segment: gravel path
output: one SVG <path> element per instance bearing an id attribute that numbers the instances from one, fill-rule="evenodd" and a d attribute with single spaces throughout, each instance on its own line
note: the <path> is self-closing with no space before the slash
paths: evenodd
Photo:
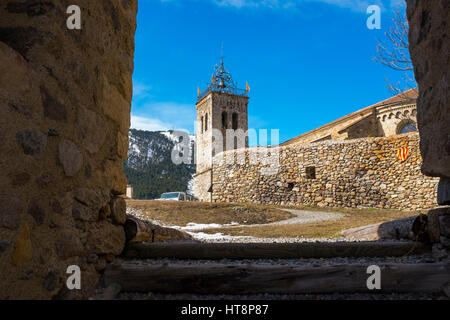
<path id="1" fill-rule="evenodd" d="M 345 214 L 334 212 L 312 211 L 305 210 L 285 209 L 280 209 L 290 213 L 296 216 L 295 217 L 284 220 L 263 224 L 241 225 L 236 226 L 243 227 L 268 226 L 286 225 L 293 224 L 304 224 L 320 222 L 327 221 L 335 221 L 344 218 Z"/>
<path id="2" fill-rule="evenodd" d="M 191 232 L 187 231 L 193 238 L 193 240 L 205 243 L 291 243 L 314 242 L 326 242 L 330 243 L 339 242 L 364 242 L 368 240 L 362 239 L 350 239 L 342 237 L 330 238 L 316 238 L 294 237 L 265 238 L 249 236 L 235 236 L 225 235 L 222 233 L 209 234 L 202 232 Z M 379 242 L 388 241 L 409 242 L 410 240 L 381 239 L 383 240 L 376 240 Z M 168 240 L 167 242 L 181 241 L 179 240 Z"/>
<path id="3" fill-rule="evenodd" d="M 194 232 L 189 232 L 189 230 L 185 228 L 180 228 L 182 229 L 190 234 L 196 240 L 204 242 L 220 242 L 243 243 L 289 243 L 306 242 L 325 241 L 330 242 L 343 241 L 344 238 L 325 239 L 296 237 L 297 238 L 260 238 L 249 236 L 235 236 L 225 235 L 221 233 L 209 234 L 200 231 Z M 344 218 L 345 214 L 334 212 L 312 211 L 305 210 L 285 209 L 280 209 L 295 215 L 295 217 L 270 223 L 245 225 L 236 224 L 228 226 L 223 226 L 226 228 L 245 227 L 274 226 L 296 224 L 303 224 L 327 221 L 335 221 Z"/>
<path id="4" fill-rule="evenodd" d="M 211 264 L 244 265 L 279 266 L 325 266 L 332 265 L 365 264 L 369 265 L 374 264 L 403 263 L 413 264 L 420 263 L 433 263 L 437 261 L 429 253 L 421 255 L 412 255 L 400 257 L 346 257 L 324 258 L 308 258 L 286 259 L 279 259 L 275 258 L 271 259 L 227 259 L 213 260 L 181 259 L 161 258 L 155 259 L 123 260 L 119 259 L 115 261 L 115 263 L 140 266 L 149 265 L 162 265 L 166 266 L 175 265 L 207 265 Z"/>
<path id="5" fill-rule="evenodd" d="M 182 230 L 189 234 L 196 240 L 202 242 L 216 242 L 239 243 L 286 243 L 309 242 L 323 241 L 332 242 L 348 240 L 343 238 L 334 238 L 330 239 L 326 238 L 308 238 L 300 237 L 290 238 L 286 237 L 282 238 L 261 238 L 250 236 L 232 236 L 221 233 L 209 234 L 200 231 L 212 228 L 225 228 L 244 227 L 267 226 L 285 225 L 294 224 L 303 224 L 327 221 L 335 221 L 344 218 L 345 214 L 334 212 L 313 211 L 289 209 L 281 209 L 295 215 L 295 217 L 270 223 L 245 225 L 234 223 L 226 225 L 200 224 L 189 224 L 185 227 L 168 225 L 164 224 L 159 221 L 151 221 L 155 223 L 163 225 L 161 226 Z M 147 218 L 140 209 L 136 209 L 127 207 L 127 213 L 142 219 L 147 220 Z"/>

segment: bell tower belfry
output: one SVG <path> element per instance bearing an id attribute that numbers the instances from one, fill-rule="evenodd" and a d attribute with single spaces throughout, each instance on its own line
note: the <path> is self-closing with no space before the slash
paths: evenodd
<path id="1" fill-rule="evenodd" d="M 249 89 L 248 84 L 246 89 L 238 89 L 229 72 L 225 70 L 222 56 L 220 64 L 215 66 L 215 71 L 206 89 L 202 92 L 199 91 L 198 99 L 196 104 L 197 118 L 196 141 L 196 171 L 194 183 L 194 191 L 196 196 L 202 201 L 212 201 L 212 169 L 213 157 L 222 151 L 245 147 L 248 147 L 248 140 L 246 134 L 248 130 L 248 95 Z M 215 137 L 220 131 L 224 147 L 218 148 Z M 233 137 L 232 142 L 227 143 L 227 131 L 230 136 L 233 134 L 242 138 L 242 133 L 245 133 L 244 140 Z"/>

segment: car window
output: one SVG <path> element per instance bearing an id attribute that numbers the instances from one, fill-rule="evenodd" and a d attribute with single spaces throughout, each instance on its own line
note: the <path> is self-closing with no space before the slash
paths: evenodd
<path id="1" fill-rule="evenodd" d="M 161 199 L 177 199 L 179 197 L 179 193 L 174 192 L 172 193 L 166 193 L 162 194 Z"/>

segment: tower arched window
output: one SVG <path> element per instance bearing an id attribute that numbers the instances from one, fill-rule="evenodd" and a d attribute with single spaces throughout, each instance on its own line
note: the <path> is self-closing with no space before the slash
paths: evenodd
<path id="1" fill-rule="evenodd" d="M 208 113 L 206 113 L 205 116 L 205 127 L 204 131 L 207 131 L 208 129 Z"/>
<path id="2" fill-rule="evenodd" d="M 238 115 L 237 113 L 233 113 L 232 116 L 232 128 L 233 130 L 237 130 L 238 128 Z"/>
<path id="3" fill-rule="evenodd" d="M 228 121 L 227 116 L 227 112 L 223 111 L 225 112 L 222 112 L 222 129 L 227 129 L 228 123 L 227 123 Z"/>
<path id="4" fill-rule="evenodd" d="M 200 125 L 201 129 L 200 128 L 201 132 L 202 134 L 204 130 L 204 118 L 202 115 L 201 120 L 201 125 L 200 123 L 201 127 Z"/>

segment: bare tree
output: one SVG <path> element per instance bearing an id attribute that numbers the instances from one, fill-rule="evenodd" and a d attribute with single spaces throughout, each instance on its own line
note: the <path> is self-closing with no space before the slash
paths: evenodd
<path id="1" fill-rule="evenodd" d="M 394 11 L 394 15 L 392 19 L 392 24 L 387 32 L 385 32 L 385 38 L 383 41 L 377 40 L 377 54 L 374 60 L 396 71 L 402 72 L 402 80 L 398 81 L 394 84 L 387 80 L 388 89 L 395 95 L 402 95 L 406 90 L 413 89 L 418 93 L 417 84 L 414 77 L 413 66 L 410 56 L 409 48 L 408 35 L 409 27 L 406 14 L 406 5 L 399 5 Z M 411 99 L 405 95 L 404 95 L 404 99 Z"/>

